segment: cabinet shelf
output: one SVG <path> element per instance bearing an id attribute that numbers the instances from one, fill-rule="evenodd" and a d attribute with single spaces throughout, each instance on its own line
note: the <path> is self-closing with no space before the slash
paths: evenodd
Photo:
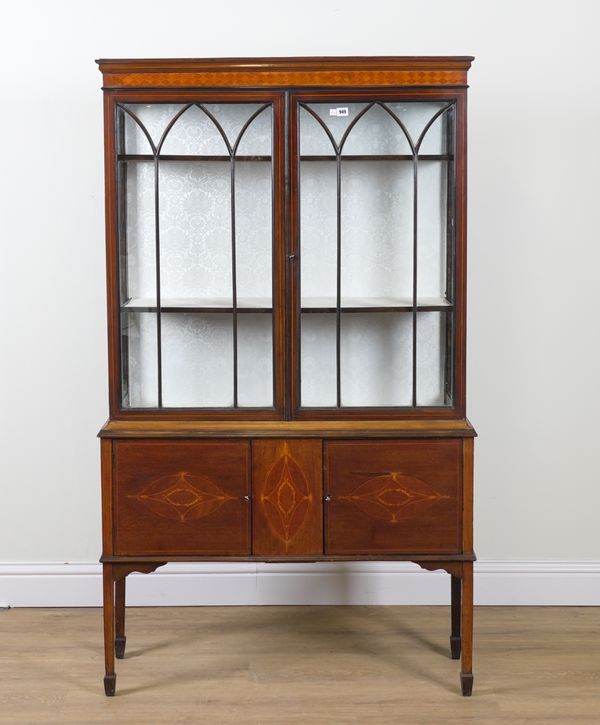
<path id="1" fill-rule="evenodd" d="M 342 297 L 341 311 L 345 313 L 408 312 L 413 311 L 412 298 L 404 297 Z M 231 298 L 162 298 L 160 308 L 162 313 L 233 313 L 233 308 Z M 273 309 L 270 298 L 248 297 L 237 297 L 237 313 L 271 313 Z M 335 297 L 303 298 L 301 309 L 302 313 L 335 313 L 337 308 Z M 453 306 L 447 299 L 440 297 L 426 297 L 418 299 L 417 311 L 445 311 Z M 157 307 L 155 298 L 131 298 L 122 305 L 122 309 L 138 312 L 157 312 Z"/>
<path id="2" fill-rule="evenodd" d="M 169 155 L 165 154 L 159 156 L 160 162 L 229 162 L 231 158 L 227 155 Z M 342 161 L 412 161 L 414 157 L 410 154 L 351 154 L 342 156 Z M 127 161 L 152 162 L 155 157 L 151 154 L 118 154 L 118 161 Z M 272 162 L 272 157 L 268 155 L 240 155 L 235 157 L 235 162 Z M 336 161 L 336 155 L 300 155 L 300 161 L 309 162 Z M 446 154 L 422 154 L 418 156 L 419 161 L 446 161 L 453 160 L 453 156 Z"/>
<path id="3" fill-rule="evenodd" d="M 161 313 L 186 313 L 190 312 L 203 313 L 231 313 L 233 309 L 231 298 L 161 298 Z M 237 313 L 272 313 L 272 304 L 270 298 L 264 297 L 237 297 Z M 122 309 L 140 312 L 157 312 L 156 298 L 131 298 L 122 305 Z"/>
<path id="4" fill-rule="evenodd" d="M 352 161 L 413 161 L 413 156 L 410 154 L 342 154 L 341 162 Z M 314 162 L 327 161 L 336 161 L 336 155 L 300 155 L 300 161 Z M 424 161 L 444 161 L 453 160 L 453 156 L 446 154 L 420 154 L 417 160 Z"/>
<path id="5" fill-rule="evenodd" d="M 412 297 L 343 297 L 341 301 L 341 311 L 347 313 L 405 312 L 410 312 L 414 309 Z M 334 297 L 316 297 L 314 298 L 303 298 L 301 308 L 302 313 L 336 313 L 336 301 Z M 425 297 L 417 299 L 417 311 L 443 311 L 449 309 L 452 305 L 447 299 L 440 297 Z"/>
<path id="6" fill-rule="evenodd" d="M 230 155 L 178 155 L 169 155 L 165 154 L 159 156 L 159 162 L 230 162 Z M 152 154 L 119 154 L 117 157 L 118 161 L 126 161 L 153 162 L 155 158 Z M 234 157 L 236 162 L 271 162 L 272 157 L 268 155 L 239 155 Z"/>

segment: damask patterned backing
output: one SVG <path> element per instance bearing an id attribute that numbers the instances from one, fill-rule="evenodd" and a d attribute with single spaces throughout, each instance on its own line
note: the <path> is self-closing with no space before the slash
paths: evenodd
<path id="1" fill-rule="evenodd" d="M 410 406 L 412 390 L 412 317 L 405 313 L 343 313 L 341 324 L 341 385 L 343 406 Z M 336 394 L 335 315 L 308 313 L 302 316 L 301 362 L 302 378 L 302 404 L 306 407 L 336 406 Z M 419 373 L 417 377 L 417 400 L 419 405 L 444 405 L 444 358 L 445 312 L 423 312 L 418 314 L 418 333 L 417 346 L 419 362 Z"/>

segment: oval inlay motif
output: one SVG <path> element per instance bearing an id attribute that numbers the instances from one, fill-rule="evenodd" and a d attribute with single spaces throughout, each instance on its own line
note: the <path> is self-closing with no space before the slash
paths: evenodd
<path id="1" fill-rule="evenodd" d="M 398 472 L 390 472 L 369 479 L 361 484 L 349 496 L 340 496 L 340 499 L 349 501 L 369 516 L 395 523 L 401 518 L 405 518 L 421 512 L 437 501 L 449 498 L 436 492 L 430 485 L 418 478 Z"/>
<path id="2" fill-rule="evenodd" d="M 286 550 L 304 523 L 312 501 L 312 495 L 305 477 L 300 467 L 290 454 L 286 444 L 282 457 L 273 466 L 269 472 L 265 486 L 265 492 L 261 498 L 266 518 L 271 530 L 286 544 Z"/>
<path id="3" fill-rule="evenodd" d="M 219 508 L 227 501 L 234 498 L 224 492 L 209 479 L 203 476 L 193 475 L 186 472 L 181 472 L 176 474 L 162 477 L 151 482 L 135 494 L 129 494 L 128 498 L 137 500 L 154 513 L 162 517 L 184 522 L 202 518 L 211 514 Z"/>

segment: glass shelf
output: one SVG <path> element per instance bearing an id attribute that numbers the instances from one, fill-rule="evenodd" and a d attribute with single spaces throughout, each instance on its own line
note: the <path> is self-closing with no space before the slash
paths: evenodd
<path id="1" fill-rule="evenodd" d="M 234 310 L 231 298 L 182 298 L 161 298 L 161 312 L 166 313 L 173 312 L 177 313 L 184 312 L 219 313 L 219 312 L 230 313 Z M 271 299 L 266 297 L 238 297 L 236 307 L 237 313 L 251 313 L 272 312 Z M 155 312 L 157 309 L 156 298 L 132 298 L 122 305 L 122 309 L 143 312 Z"/>
<path id="2" fill-rule="evenodd" d="M 411 298 L 389 297 L 350 297 L 341 299 L 341 311 L 346 313 L 409 312 L 413 310 L 413 302 Z M 231 298 L 162 298 L 160 308 L 162 313 L 196 312 L 203 313 L 234 312 Z M 248 297 L 238 297 L 236 307 L 237 313 L 271 313 L 272 309 L 270 298 Z M 300 309 L 304 313 L 333 313 L 337 312 L 336 301 L 333 297 L 304 298 Z M 452 305 L 447 299 L 440 297 L 430 297 L 417 299 L 417 311 L 443 311 L 451 309 Z M 122 305 L 122 309 L 143 312 L 155 312 L 157 307 L 155 298 L 132 298 Z"/>
<path id="3" fill-rule="evenodd" d="M 229 155 L 198 155 L 192 154 L 188 155 L 180 154 L 161 154 L 158 158 L 160 162 L 225 162 L 229 163 L 231 159 Z M 117 160 L 123 162 L 127 161 L 152 162 L 155 160 L 155 156 L 151 154 L 118 154 Z M 273 157 L 264 155 L 235 155 L 235 162 L 271 162 Z"/>
<path id="4" fill-rule="evenodd" d="M 413 298 L 395 297 L 341 297 L 341 312 L 352 313 L 393 312 L 409 312 L 413 310 Z M 335 297 L 316 297 L 314 298 L 303 298 L 301 308 L 302 313 L 335 313 L 337 310 Z M 440 297 L 417 298 L 417 309 L 424 311 L 443 311 L 452 307 L 451 303 L 447 299 Z"/>
<path id="5" fill-rule="evenodd" d="M 369 161 L 413 161 L 413 154 L 346 154 L 341 156 L 342 162 Z M 231 158 L 227 155 L 206 155 L 162 154 L 158 157 L 160 162 L 179 161 L 216 162 L 229 162 Z M 117 160 L 123 162 L 135 161 L 146 162 L 156 160 L 153 154 L 118 154 Z M 271 156 L 261 155 L 235 155 L 235 162 L 268 162 L 272 160 Z M 320 154 L 314 155 L 303 155 L 299 157 L 301 162 L 336 161 L 336 155 Z M 448 154 L 419 154 L 417 158 L 421 161 L 446 161 L 453 160 L 452 156 Z"/>
<path id="6" fill-rule="evenodd" d="M 414 158 L 412 154 L 341 154 L 341 162 L 370 161 L 413 161 Z M 418 161 L 446 161 L 453 160 L 452 156 L 448 154 L 417 154 Z M 313 155 L 300 155 L 300 161 L 337 161 L 336 155 L 321 154 Z"/>

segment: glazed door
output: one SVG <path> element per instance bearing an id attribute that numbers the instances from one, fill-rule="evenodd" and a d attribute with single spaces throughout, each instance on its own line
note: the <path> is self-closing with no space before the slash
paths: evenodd
<path id="1" fill-rule="evenodd" d="M 292 108 L 293 257 L 295 266 L 292 277 L 294 408 L 298 417 L 416 415 L 434 411 L 450 414 L 457 401 L 454 370 L 457 297 L 455 223 L 456 219 L 457 99 L 443 94 L 437 96 L 341 94 L 296 95 Z"/>
<path id="2" fill-rule="evenodd" d="M 113 105 L 117 202 L 113 221 L 119 260 L 118 311 L 120 334 L 114 346 L 118 360 L 120 387 L 114 393 L 115 407 L 126 414 L 154 413 L 216 417 L 277 417 L 283 406 L 282 324 L 283 319 L 282 240 L 282 95 L 265 92 L 182 96 L 166 101 L 128 95 L 133 101 L 119 101 Z"/>

